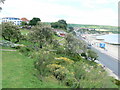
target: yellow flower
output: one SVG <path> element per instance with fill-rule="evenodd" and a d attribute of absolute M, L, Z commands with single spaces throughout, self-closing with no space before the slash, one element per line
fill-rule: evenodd
<path fill-rule="evenodd" d="M 61 59 L 65 61 L 66 62 L 70 63 L 70 64 L 74 63 L 74 61 L 69 59 L 65 57 L 60 57 L 58 58 L 54 58 L 59 60 L 60 59 Z"/>

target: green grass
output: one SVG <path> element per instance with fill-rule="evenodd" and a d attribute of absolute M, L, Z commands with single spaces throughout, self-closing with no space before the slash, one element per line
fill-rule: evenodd
<path fill-rule="evenodd" d="M 2 36 L 0 36 L 0 41 L 3 40 Z"/>
<path fill-rule="evenodd" d="M 7 47 L 3 47 L 0 49 L 5 49 L 16 50 L 15 48 Z"/>
<path fill-rule="evenodd" d="M 65 40 L 64 37 L 58 37 L 58 36 L 54 36 L 54 38 L 59 41 L 59 43 L 64 44 L 65 43 Z M 61 41 L 59 41 L 60 39 Z M 62 39 L 63 39 L 63 40 Z"/>
<path fill-rule="evenodd" d="M 37 71 L 35 70 L 34 65 L 34 60 L 27 57 L 23 55 L 17 51 L 11 51 L 13 52 L 7 51 L 3 51 L 2 54 L 2 77 L 3 75 L 2 80 L 3 78 L 2 83 L 2 87 L 5 88 L 51 88 L 49 87 L 54 88 L 64 88 L 64 86 L 58 84 L 58 83 L 50 81 L 44 82 L 46 81 L 42 82 L 35 76 L 34 76 Z"/>
<path fill-rule="evenodd" d="M 31 30 L 21 29 L 20 31 L 22 35 L 25 35 L 29 33 L 30 31 Z"/>
<path fill-rule="evenodd" d="M 2 89 L 2 51 L 0 51 L 0 89 Z M 0 48 L 1 50 L 1 45 Z"/>

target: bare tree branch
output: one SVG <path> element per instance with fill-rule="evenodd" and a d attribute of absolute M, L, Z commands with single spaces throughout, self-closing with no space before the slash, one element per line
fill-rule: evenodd
<path fill-rule="evenodd" d="M 3 5 L 5 0 L 0 0 L 0 3 L 3 3 Z"/>

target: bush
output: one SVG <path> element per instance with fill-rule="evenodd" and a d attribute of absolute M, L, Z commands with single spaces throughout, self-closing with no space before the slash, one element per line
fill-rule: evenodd
<path fill-rule="evenodd" d="M 56 51 L 57 49 L 56 54 L 64 54 L 62 53 L 66 54 L 64 48 L 62 47 L 58 47 L 57 46 Z"/>
<path fill-rule="evenodd" d="M 115 79 L 113 82 L 117 85 L 120 86 L 120 80 Z"/>
<path fill-rule="evenodd" d="M 81 56 L 86 57 L 87 57 L 86 53 L 81 53 Z"/>
<path fill-rule="evenodd" d="M 49 72 L 47 66 L 48 65 L 53 63 L 55 54 L 53 53 L 48 52 L 50 51 L 44 51 L 43 49 L 39 49 L 41 50 L 37 52 L 37 56 L 36 57 L 37 61 L 35 61 L 34 65 L 35 63 L 35 68 L 38 70 L 41 77 L 46 76 L 50 75 L 49 74 Z"/>
<path fill-rule="evenodd" d="M 96 60 L 98 56 L 97 57 L 97 53 L 91 50 L 88 50 L 87 55 L 88 53 L 88 58 L 91 58 L 91 60 Z"/>
<path fill-rule="evenodd" d="M 77 53 L 71 55 L 72 59 L 72 60 L 77 61 L 83 60 L 82 59 L 82 57 Z"/>
<path fill-rule="evenodd" d="M 59 64 L 66 64 L 64 65 L 69 64 L 73 64 L 74 62 L 75 61 L 68 59 L 70 58 L 62 57 L 58 57 L 60 58 L 55 58 L 58 65 Z"/>
<path fill-rule="evenodd" d="M 68 73 L 70 72 L 64 67 L 60 65 L 54 64 L 50 64 L 46 67 L 48 67 L 50 71 L 56 78 L 56 79 L 60 80 L 64 80 L 66 76 L 67 72 Z"/>
<path fill-rule="evenodd" d="M 77 84 L 76 88 L 110 88 L 110 87 L 114 88 L 112 87 L 116 88 L 116 85 L 113 84 L 110 79 L 107 75 L 107 74 L 104 70 L 103 72 L 100 66 L 99 68 L 99 66 L 95 68 L 94 66 L 89 66 L 91 65 L 84 63 L 86 62 L 77 62 L 76 64 L 75 62 L 73 69 L 74 67 L 74 70 L 75 74 L 74 74 L 77 81 L 78 81 Z"/>
<path fill-rule="evenodd" d="M 19 50 L 20 52 L 26 54 L 24 55 L 29 55 L 30 52 L 33 51 L 31 47 L 27 46 L 25 47 L 21 47 Z"/>
<path fill-rule="evenodd" d="M 64 80 L 65 85 L 71 87 L 72 88 L 76 88 L 78 86 L 78 82 L 74 77 L 70 77 L 70 78 L 65 79 L 65 82 Z"/>

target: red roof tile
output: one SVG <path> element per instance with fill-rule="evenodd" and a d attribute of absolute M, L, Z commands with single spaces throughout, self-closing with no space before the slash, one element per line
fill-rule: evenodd
<path fill-rule="evenodd" d="M 22 21 L 29 21 L 29 20 L 25 18 L 21 18 Z"/>

